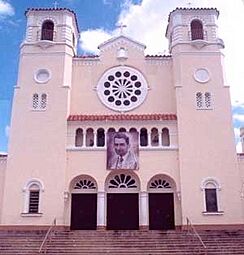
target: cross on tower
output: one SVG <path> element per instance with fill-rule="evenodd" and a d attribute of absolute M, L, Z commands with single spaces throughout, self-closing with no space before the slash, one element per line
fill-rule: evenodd
<path fill-rule="evenodd" d="M 191 8 L 192 4 L 192 2 L 187 2 L 188 8 Z"/>
<path fill-rule="evenodd" d="M 120 23 L 117 25 L 115 26 L 120 29 L 120 35 L 124 34 L 123 33 L 123 29 L 127 27 L 127 25 L 122 24 L 124 23 Z"/>

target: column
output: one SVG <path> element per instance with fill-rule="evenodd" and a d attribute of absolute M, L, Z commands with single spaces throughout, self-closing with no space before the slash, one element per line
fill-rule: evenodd
<path fill-rule="evenodd" d="M 105 192 L 101 191 L 103 192 L 98 192 L 97 195 L 97 225 L 98 229 L 101 228 L 105 228 Z"/>
<path fill-rule="evenodd" d="M 148 193 L 144 191 L 142 192 L 140 192 L 139 210 L 139 223 L 140 227 L 148 228 L 149 224 L 149 216 L 148 199 Z"/>

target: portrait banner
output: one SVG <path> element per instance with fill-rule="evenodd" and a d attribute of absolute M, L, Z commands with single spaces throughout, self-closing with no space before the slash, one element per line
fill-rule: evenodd
<path fill-rule="evenodd" d="M 121 169 L 138 170 L 139 168 L 139 149 L 138 136 L 138 132 L 134 131 L 136 132 L 108 132 L 107 137 L 107 170 Z"/>

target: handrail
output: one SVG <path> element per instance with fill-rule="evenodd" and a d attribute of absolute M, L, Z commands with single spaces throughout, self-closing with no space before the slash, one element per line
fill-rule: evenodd
<path fill-rule="evenodd" d="M 54 218 L 54 219 L 51 226 L 49 227 L 47 232 L 43 240 L 41 245 L 40 246 L 38 253 L 40 254 L 42 252 L 43 248 L 47 241 L 51 233 L 56 225 L 56 218 Z"/>
<path fill-rule="evenodd" d="M 195 228 L 192 224 L 189 218 L 187 217 L 186 216 L 187 224 L 187 231 L 190 232 L 190 228 L 196 236 L 200 242 L 204 250 L 205 254 L 207 254 L 207 248 L 202 239 L 198 233 Z"/>

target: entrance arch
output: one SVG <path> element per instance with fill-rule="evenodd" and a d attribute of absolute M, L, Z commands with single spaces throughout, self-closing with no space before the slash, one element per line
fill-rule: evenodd
<path fill-rule="evenodd" d="M 70 184 L 71 198 L 71 223 L 70 228 L 73 230 L 92 230 L 96 229 L 97 223 L 97 184 L 95 180 L 91 176 L 87 175 L 81 175 L 76 177 L 72 180 Z"/>
<path fill-rule="evenodd" d="M 138 176 L 134 172 L 130 171 L 112 171 L 108 176 L 105 183 L 105 188 L 107 195 L 107 229 L 116 230 L 133 230 L 139 229 L 139 197 L 140 185 Z"/>
<path fill-rule="evenodd" d="M 149 195 L 149 229 L 154 230 L 166 230 L 175 229 L 175 202 L 174 204 L 176 187 L 174 180 L 170 177 L 163 174 L 159 174 L 152 177 L 148 183 L 148 187 L 147 187 Z"/>

